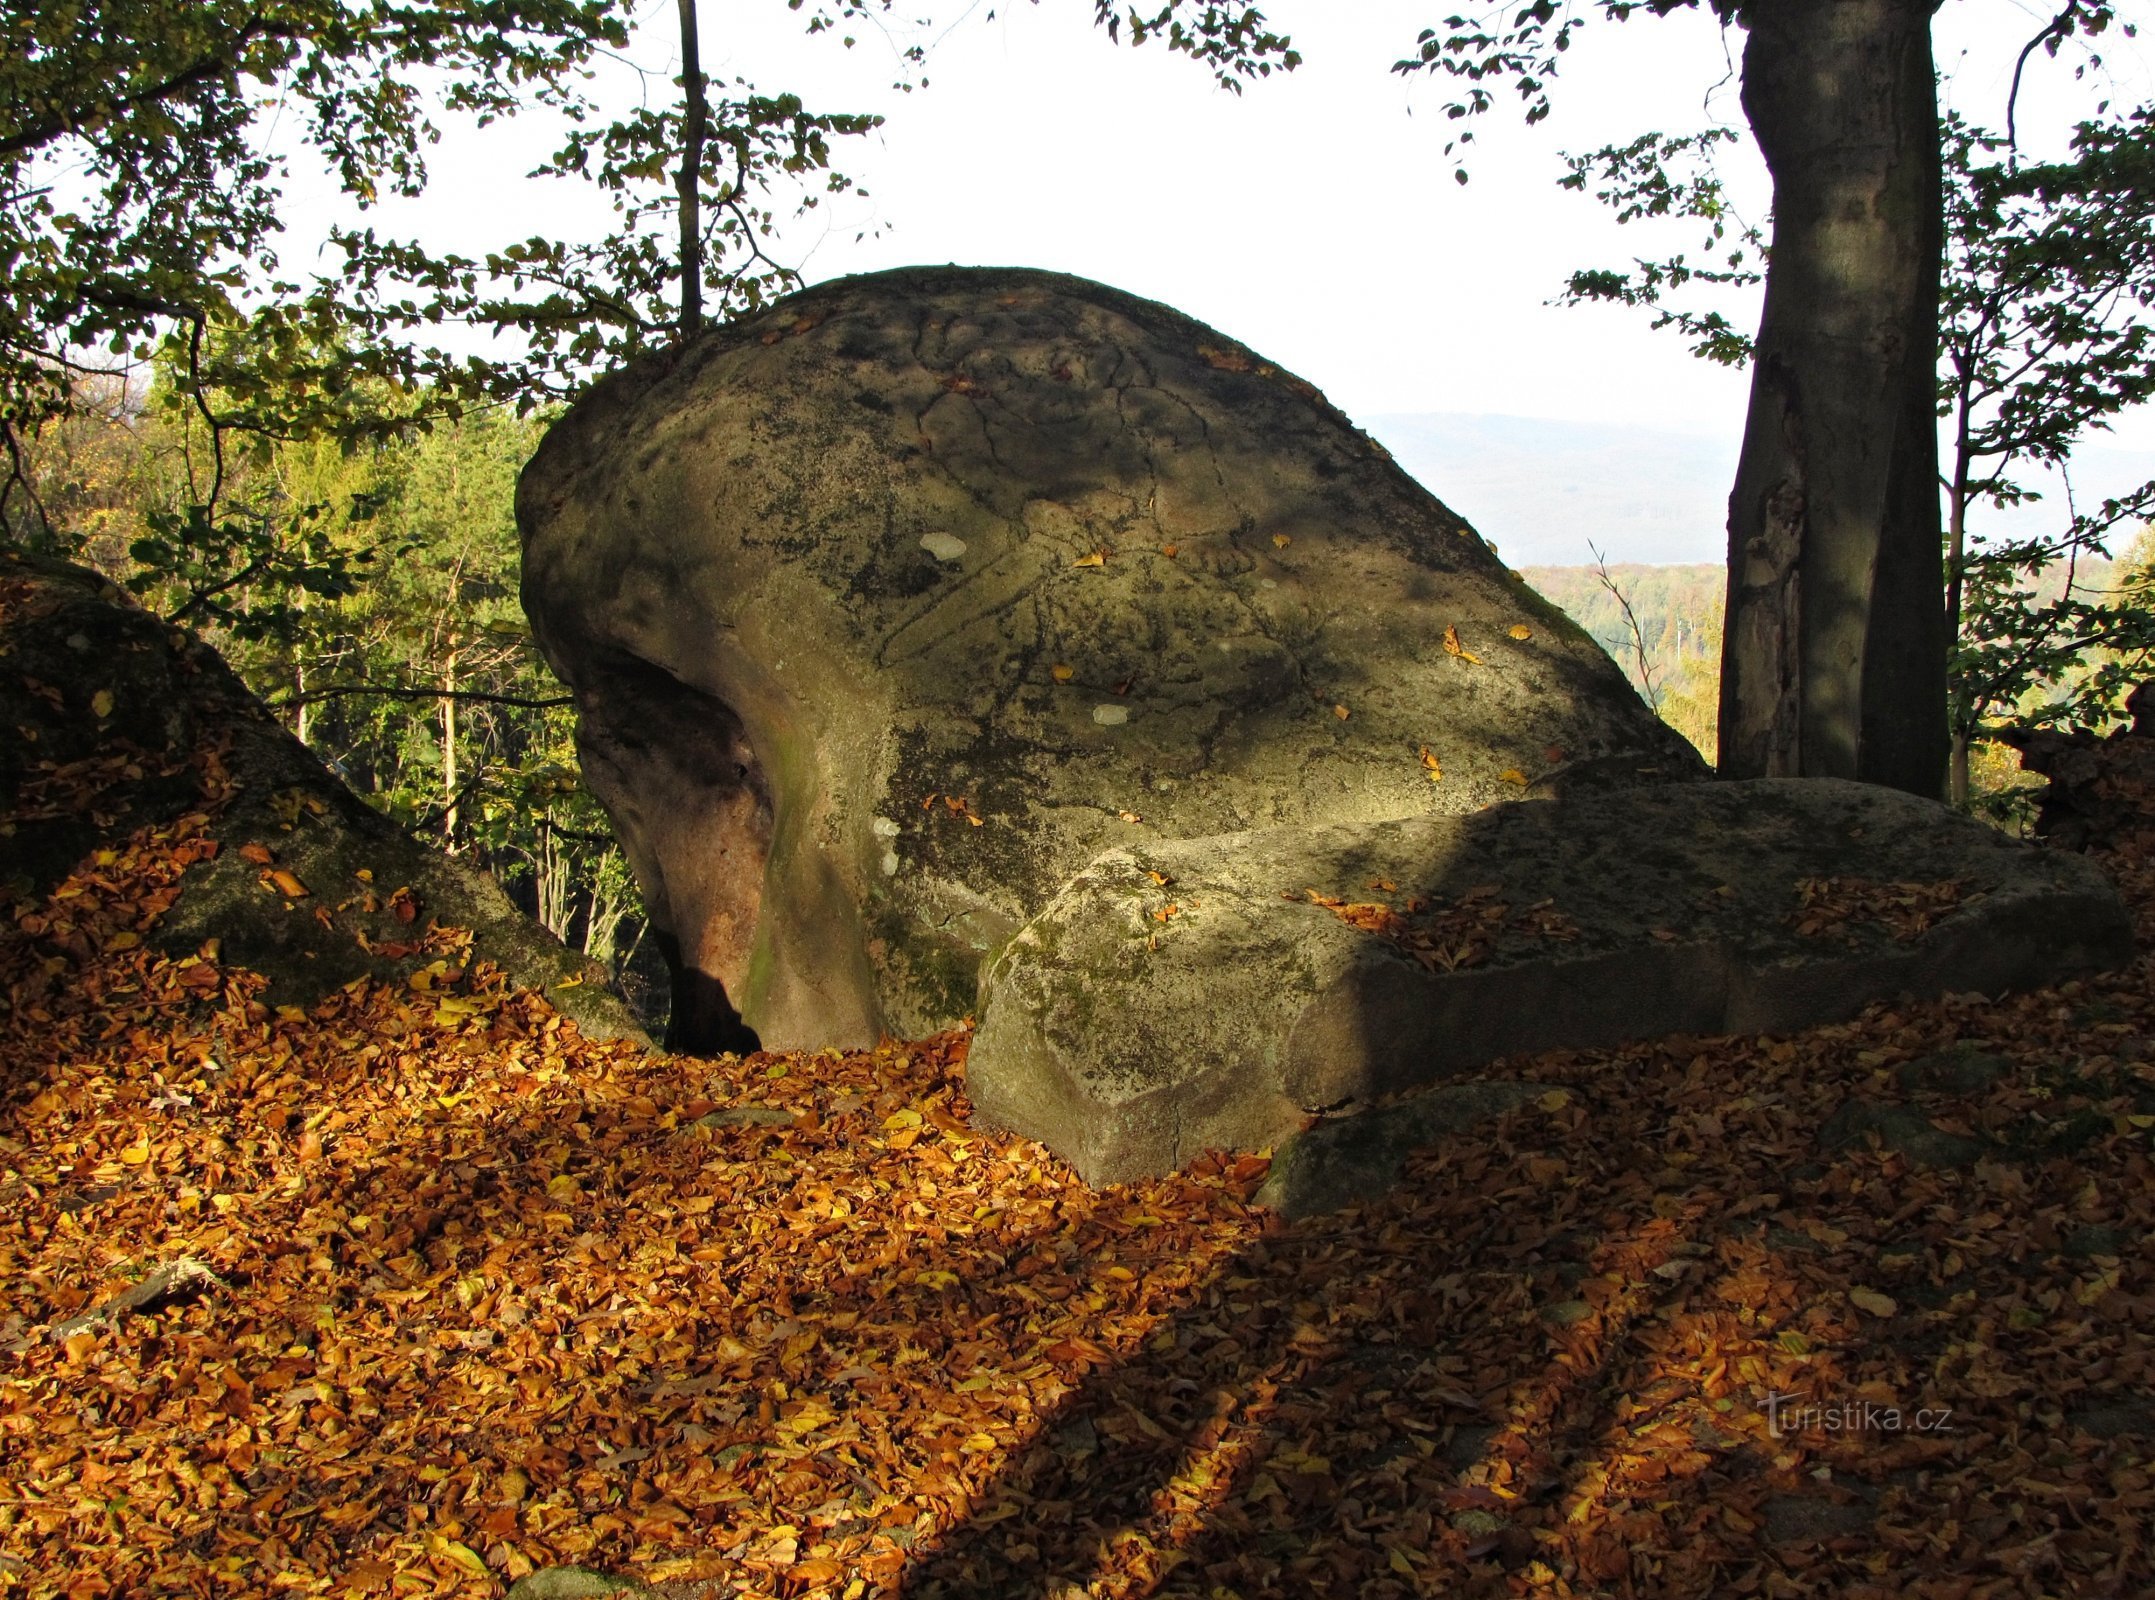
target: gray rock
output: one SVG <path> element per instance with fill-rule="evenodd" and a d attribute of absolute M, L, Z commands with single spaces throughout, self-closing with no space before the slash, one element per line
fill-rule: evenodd
<path fill-rule="evenodd" d="M 1524 1104 L 1540 1091 L 1535 1085 L 1503 1082 L 1477 1082 L 1443 1086 L 1352 1116 L 1325 1120 L 1285 1139 L 1255 1200 L 1290 1217 L 1305 1216 L 1379 1198 L 1396 1185 L 1410 1153 Z"/>
<path fill-rule="evenodd" d="M 1818 1142 L 1830 1152 L 1861 1146 L 1874 1136 L 1882 1148 L 1901 1154 L 1918 1167 L 1971 1168 L 1991 1149 L 1989 1142 L 1977 1137 L 1943 1131 L 1914 1109 L 1853 1099 L 1843 1104 L 1819 1130 Z"/>
<path fill-rule="evenodd" d="M 556 1567 L 539 1569 L 516 1581 L 508 1590 L 506 1600 L 597 1600 L 610 1595 L 633 1596 L 652 1592 L 647 1588 L 629 1579 L 582 1567 Z"/>
<path fill-rule="evenodd" d="M 585 774 L 612 814 L 675 966 L 677 1048 L 812 1047 L 924 1034 L 975 1010 L 979 969 L 1088 860 L 1109 847 L 1249 829 L 1462 813 L 1520 792 L 1657 774 L 1663 781 L 1704 775 L 1696 755 L 1648 712 L 1601 650 L 1305 383 L 1176 311 L 1071 277 L 938 267 L 831 282 L 601 382 L 554 426 L 519 484 L 525 602 L 541 645 L 578 696 Z"/>
<path fill-rule="evenodd" d="M 1638 789 L 1500 806 L 1469 817 L 1412 819 L 1360 827 L 1290 828 L 1108 852 L 1092 863 L 1009 945 L 986 975 L 967 1077 L 980 1117 L 1045 1141 L 1095 1182 L 1171 1170 L 1206 1149 L 1275 1146 L 1315 1111 L 1346 1108 L 1474 1070 L 1499 1057 L 1657 1036 L 1788 1030 L 1850 1015 L 1881 996 L 2021 987 L 2128 958 L 2131 924 L 2115 891 L 2088 860 L 2021 844 L 1930 801 L 1839 780 L 1765 780 Z M 1932 906 L 1931 925 L 1899 924 L 1894 897 Z M 1401 918 L 1402 940 L 1375 930 L 1417 898 L 1434 910 Z M 1958 891 L 1893 888 L 1884 898 L 1854 894 L 1857 887 L 1953 883 Z M 1803 917 L 1802 884 L 1837 884 Z M 1889 921 L 1834 915 L 1869 900 Z"/>

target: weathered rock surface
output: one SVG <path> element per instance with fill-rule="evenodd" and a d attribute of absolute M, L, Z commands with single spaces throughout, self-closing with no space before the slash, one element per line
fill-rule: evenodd
<path fill-rule="evenodd" d="M 2155 803 L 2155 682 L 2141 684 L 2126 698 L 2123 709 L 2132 721 L 2103 738 L 2082 729 L 2001 730 L 1997 738 L 2018 751 L 2023 769 L 2047 777 L 2048 784 L 2037 796 L 2036 834 L 2059 848 L 2086 849 L 2114 846 L 2146 831 Z"/>
<path fill-rule="evenodd" d="M 709 1050 L 743 1042 L 735 1007 L 768 1046 L 818 1046 L 924 1033 L 973 1011 L 980 964 L 1102 849 L 1234 830 L 1460 813 L 1537 786 L 1701 775 L 1696 756 L 1647 712 L 1603 653 L 1309 386 L 1191 318 L 1098 285 L 1042 272 L 938 267 L 828 283 L 601 383 L 554 427 L 520 483 L 525 603 L 544 649 L 578 694 L 586 775 L 610 809 L 676 962 L 676 1046 Z"/>
<path fill-rule="evenodd" d="M 473 952 L 546 997 L 594 1038 L 642 1035 L 595 963 L 572 953 L 512 905 L 491 878 L 428 848 L 367 806 L 280 725 L 213 651 L 152 617 L 94 572 L 7 552 L 0 555 L 0 750 L 0 898 L 46 892 L 99 848 L 199 813 L 219 853 L 185 872 L 178 899 L 144 938 L 173 955 L 191 955 L 213 938 L 223 960 L 267 975 L 266 1004 L 306 1005 L 356 977 L 404 974 L 430 958 L 414 947 L 432 922 L 473 931 Z M 271 873 L 289 873 L 304 894 L 283 893 Z"/>
<path fill-rule="evenodd" d="M 1994 991 L 2122 961 L 2131 953 L 2130 921 L 2114 889 L 2088 860 L 2020 844 L 1936 804 L 1884 789 L 1823 779 L 1670 786 L 1504 805 L 1464 818 L 1417 818 L 1367 826 L 1278 829 L 1108 852 L 1091 864 L 1000 954 L 982 982 L 983 1012 L 967 1071 L 981 1118 L 1042 1139 L 1096 1182 L 1168 1171 L 1207 1149 L 1273 1146 L 1316 1111 L 1349 1108 L 1516 1054 L 1670 1034 L 1780 1031 L 1850 1015 L 1871 1000 L 1903 992 Z"/>

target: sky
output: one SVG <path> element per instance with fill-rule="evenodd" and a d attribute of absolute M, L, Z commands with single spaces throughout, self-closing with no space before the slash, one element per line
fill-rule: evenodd
<path fill-rule="evenodd" d="M 1586 27 L 1554 87 L 1555 115 L 1531 129 L 1508 104 L 1481 121 L 1469 185 L 1454 184 L 1446 157 L 1448 81 L 1387 70 L 1454 0 L 1274 0 L 1267 14 L 1304 52 L 1303 66 L 1228 94 L 1189 58 L 1108 41 L 1085 0 L 943 5 L 931 31 L 860 29 L 854 49 L 807 36 L 781 0 L 701 0 L 706 71 L 801 93 L 813 109 L 883 112 L 882 129 L 839 146 L 839 163 L 863 188 L 789 224 L 775 252 L 813 280 L 916 262 L 1037 266 L 1079 274 L 1177 306 L 1312 381 L 1355 420 L 1431 415 L 1504 416 L 1690 436 L 1719 460 L 1740 436 L 1748 379 L 1689 356 L 1681 339 L 1626 308 L 1553 306 L 1568 271 L 1699 245 L 1696 227 L 1620 228 L 1592 198 L 1558 188 L 1563 156 L 1636 135 L 1741 121 L 1735 69 L 1743 38 L 1700 10 Z M 387 207 L 375 222 L 477 249 L 528 234 L 604 225 L 589 197 L 518 181 L 548 150 L 548 127 L 522 118 L 482 132 L 453 131 L 432 157 L 436 183 L 418 205 Z M 2049 12 L 2020 0 L 1949 0 L 1936 26 L 1948 100 L 1980 122 L 2001 123 L 2012 58 Z M 2098 92 L 2038 56 L 2021 95 L 2022 127 L 2052 144 Z M 673 5 L 656 0 L 634 52 L 650 77 L 611 68 L 594 87 L 610 97 L 671 93 Z M 2148 47 L 2113 39 L 2105 50 L 2119 100 L 2149 97 Z M 1727 163 L 1741 206 L 1763 213 L 1764 176 L 1747 146 Z M 926 89 L 892 93 L 901 44 L 930 42 Z M 2112 443 L 2155 451 L 2155 417 L 2132 420 Z"/>

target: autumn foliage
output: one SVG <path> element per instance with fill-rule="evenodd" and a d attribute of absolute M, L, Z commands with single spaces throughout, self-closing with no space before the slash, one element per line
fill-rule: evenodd
<path fill-rule="evenodd" d="M 496 1595 L 533 1566 L 582 1562 L 696 1594 L 1039 1596 L 2131 1595 L 2149 1593 L 2154 1294 L 2149 1243 L 2155 1008 L 2148 969 L 2002 1001 L 1959 996 L 1789 1038 L 1685 1039 L 1501 1065 L 1547 1089 L 1503 1123 L 1425 1154 L 1391 1202 L 1289 1227 L 1249 1203 L 1266 1161 L 1225 1156 L 1149 1186 L 1088 1190 L 1039 1147 L 969 1125 L 962 1034 L 856 1053 L 697 1061 L 593 1042 L 433 927 L 429 963 L 398 984 L 364 977 L 304 1014 L 280 1014 L 213 948 L 174 958 L 145 938 L 205 852 L 221 793 L 207 768 L 201 810 L 101 849 L 54 889 L 0 907 L 0 1596 Z M 1924 1168 L 1873 1135 L 1835 1150 L 1820 1134 L 1850 1102 L 1892 1102 L 1985 1151 L 1967 1165 Z M 2108 857 L 2138 905 L 2155 910 L 2155 857 L 2141 838 Z"/>

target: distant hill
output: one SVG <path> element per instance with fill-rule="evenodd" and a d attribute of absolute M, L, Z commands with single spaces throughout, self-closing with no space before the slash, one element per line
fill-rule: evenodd
<path fill-rule="evenodd" d="M 1733 417 L 1726 435 L 1707 435 L 1623 425 L 1479 414 L 1380 414 L 1361 421 L 1408 472 L 1485 536 L 1512 567 L 1591 563 L 1590 541 L 1612 563 L 1684 564 L 1721 562 L 1725 558 L 1727 497 L 1733 480 L 1742 418 Z M 2076 455 L 2074 490 L 2082 507 L 2155 478 L 2155 452 L 2089 448 Z M 2049 531 L 2065 514 L 2061 485 L 2052 484 L 2047 498 L 2007 513 L 1985 512 L 1985 526 L 2010 536 Z"/>

